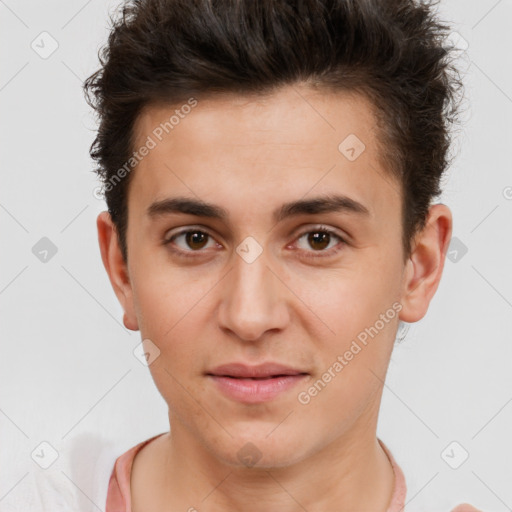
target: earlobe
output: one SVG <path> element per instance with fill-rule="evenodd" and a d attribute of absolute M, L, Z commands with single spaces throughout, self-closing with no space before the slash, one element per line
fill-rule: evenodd
<path fill-rule="evenodd" d="M 115 227 L 108 212 L 104 211 L 98 215 L 97 220 L 98 240 L 103 263 L 114 291 L 120 303 L 124 310 L 123 323 L 127 329 L 135 331 L 139 329 L 135 312 L 131 282 L 129 276 L 127 265 L 123 258 L 119 245 L 117 232 Z"/>
<path fill-rule="evenodd" d="M 131 316 L 130 316 L 125 312 L 123 315 L 123 323 L 126 328 L 130 330 L 135 331 L 139 330 L 138 323 L 137 323 L 135 315 Z"/>
<path fill-rule="evenodd" d="M 400 320 L 411 323 L 416 322 L 425 316 L 430 302 L 434 295 L 439 285 L 444 265 L 445 257 L 451 237 L 452 229 L 452 217 L 449 208 L 442 204 L 437 204 L 430 207 L 425 228 L 416 236 L 410 258 L 407 262 L 404 274 L 401 303 L 403 307 L 400 313 Z"/>

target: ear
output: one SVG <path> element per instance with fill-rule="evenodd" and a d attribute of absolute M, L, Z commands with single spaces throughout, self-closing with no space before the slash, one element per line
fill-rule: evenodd
<path fill-rule="evenodd" d="M 403 307 L 398 318 L 409 323 L 416 322 L 424 317 L 428 309 L 429 304 L 439 285 L 444 265 L 446 253 L 451 239 L 452 229 L 452 217 L 450 209 L 446 205 L 437 204 L 430 207 L 425 228 L 415 237 L 410 258 L 407 262 L 404 274 L 401 303 Z"/>
<path fill-rule="evenodd" d="M 119 244 L 117 231 L 107 210 L 98 214 L 97 221 L 98 239 L 103 263 L 109 277 L 111 284 L 118 299 L 124 310 L 123 321 L 126 328 L 135 331 L 139 329 L 135 312 L 132 289 L 127 265 L 123 258 Z"/>

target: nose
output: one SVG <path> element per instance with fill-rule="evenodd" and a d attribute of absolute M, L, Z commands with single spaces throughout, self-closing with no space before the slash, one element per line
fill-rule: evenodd
<path fill-rule="evenodd" d="M 276 271 L 270 268 L 265 249 L 254 261 L 250 262 L 238 254 L 234 254 L 234 265 L 223 280 L 221 303 L 218 310 L 218 321 L 221 328 L 232 332 L 239 338 L 245 341 L 256 341 L 262 338 L 267 331 L 282 330 L 289 320 L 289 314 L 287 302 L 290 294 L 283 282 L 275 275 Z"/>

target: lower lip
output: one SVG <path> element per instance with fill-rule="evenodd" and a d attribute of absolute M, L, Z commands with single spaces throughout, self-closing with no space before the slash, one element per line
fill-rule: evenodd
<path fill-rule="evenodd" d="M 281 376 L 268 379 L 257 380 L 208 375 L 226 396 L 237 401 L 249 404 L 262 403 L 272 400 L 282 393 L 292 388 L 307 377 L 304 373 L 299 375 Z"/>

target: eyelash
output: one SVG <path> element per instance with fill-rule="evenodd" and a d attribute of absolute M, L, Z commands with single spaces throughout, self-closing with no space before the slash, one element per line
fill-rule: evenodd
<path fill-rule="evenodd" d="M 187 229 L 176 233 L 168 239 L 163 242 L 164 245 L 169 245 L 169 247 L 172 252 L 180 257 L 188 258 L 189 257 L 198 257 L 193 253 L 198 253 L 202 252 L 201 250 L 193 251 L 194 250 L 185 251 L 172 247 L 172 242 L 178 237 L 189 233 L 193 233 L 197 232 L 205 234 L 213 240 L 214 237 L 202 229 Z M 338 234 L 333 230 L 322 226 L 320 226 L 300 233 L 297 237 L 298 241 L 304 236 L 311 233 L 326 233 L 339 239 L 341 245 L 345 245 L 346 241 Z M 309 259 L 313 259 L 332 256 L 338 253 L 341 249 L 341 247 L 337 247 L 334 251 L 332 248 L 328 251 L 323 250 L 317 252 L 328 253 L 327 255 L 323 254 L 312 254 L 316 251 L 306 251 L 305 255 L 300 256 Z"/>

